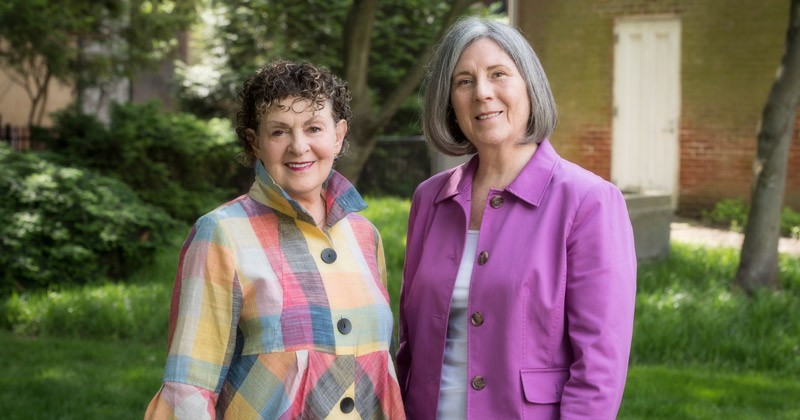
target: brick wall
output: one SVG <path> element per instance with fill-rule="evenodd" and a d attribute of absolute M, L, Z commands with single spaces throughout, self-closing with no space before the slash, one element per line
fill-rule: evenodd
<path fill-rule="evenodd" d="M 678 211 L 684 214 L 695 214 L 724 198 L 749 198 L 758 123 L 783 52 L 790 2 L 778 0 L 530 0 L 518 3 L 517 23 L 536 50 L 550 79 L 560 114 L 559 125 L 552 139 L 557 150 L 565 157 L 606 178 L 610 178 L 613 69 L 613 31 L 615 18 L 638 16 L 678 16 L 681 21 L 681 125 L 679 133 L 680 161 Z M 800 173 L 791 170 L 800 166 L 800 127 L 795 133 L 789 159 L 790 167 L 787 179 L 786 204 L 800 210 Z"/>

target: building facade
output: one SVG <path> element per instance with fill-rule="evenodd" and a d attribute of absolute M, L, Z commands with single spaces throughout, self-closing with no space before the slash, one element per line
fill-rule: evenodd
<path fill-rule="evenodd" d="M 517 0 L 508 3 L 511 21 L 522 30 L 536 50 L 549 77 L 559 109 L 559 124 L 551 141 L 561 155 L 616 183 L 623 191 L 634 193 L 658 192 L 667 194 L 678 213 L 695 216 L 724 198 L 750 198 L 758 128 L 764 106 L 783 55 L 791 2 L 778 0 Z M 800 137 L 796 128 L 790 150 L 785 205 L 800 210 L 800 172 L 791 170 L 800 166 Z"/>

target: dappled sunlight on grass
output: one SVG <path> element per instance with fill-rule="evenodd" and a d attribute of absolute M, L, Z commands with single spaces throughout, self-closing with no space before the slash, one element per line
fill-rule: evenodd
<path fill-rule="evenodd" d="M 0 378 L 0 388 L 9 391 L 0 394 L 0 407 L 4 419 L 56 418 L 61 419 L 111 418 L 116 419 L 141 419 L 148 402 L 158 389 L 164 364 L 166 349 L 165 339 L 157 343 L 143 344 L 137 341 L 97 340 L 62 338 L 28 338 L 16 336 L 0 330 L 0 368 L 4 373 Z"/>
<path fill-rule="evenodd" d="M 725 373 L 714 367 L 699 365 L 695 366 L 686 365 L 682 366 L 636 366 L 630 370 L 623 403 L 618 419 L 651 419 L 655 418 L 692 419 L 794 419 L 800 414 L 800 405 L 794 396 L 800 395 L 800 384 L 794 376 L 777 373 L 768 375 L 760 372 Z"/>
<path fill-rule="evenodd" d="M 708 363 L 731 370 L 762 369 L 800 374 L 800 357 L 796 348 L 800 335 L 800 296 L 787 289 L 783 291 L 762 291 L 749 298 L 731 286 L 738 260 L 738 251 L 727 249 L 706 249 L 698 246 L 673 244 L 671 256 L 665 261 L 640 266 L 632 359 L 636 363 L 678 363 L 685 362 Z M 785 257 L 781 263 L 790 267 L 794 261 Z M 790 270 L 790 275 L 798 274 Z"/>
<path fill-rule="evenodd" d="M 73 369 L 66 366 L 49 366 L 41 370 L 34 376 L 34 380 L 38 381 L 47 382 L 53 385 L 60 386 L 70 386 L 70 383 L 78 382 L 79 374 Z"/>

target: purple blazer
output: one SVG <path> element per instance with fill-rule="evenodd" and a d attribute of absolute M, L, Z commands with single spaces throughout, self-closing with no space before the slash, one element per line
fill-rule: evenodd
<path fill-rule="evenodd" d="M 568 161 L 562 159 L 545 139 L 517 178 L 505 190 L 491 190 L 486 201 L 469 291 L 467 419 L 615 419 L 625 384 L 632 336 L 636 281 L 636 261 L 631 224 L 623 196 L 614 185 Z M 478 164 L 477 156 L 468 163 L 436 175 L 422 183 L 416 190 L 410 211 L 400 308 L 400 337 L 397 358 L 399 380 L 408 419 L 435 419 L 451 297 L 468 227 L 472 180 Z"/>

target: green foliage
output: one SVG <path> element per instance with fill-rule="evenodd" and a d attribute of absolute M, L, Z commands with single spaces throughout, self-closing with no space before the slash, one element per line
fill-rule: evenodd
<path fill-rule="evenodd" d="M 162 58 L 176 46 L 176 30 L 187 29 L 196 18 L 195 1 L 185 0 L 160 1 L 138 0 L 108 0 L 101 2 L 86 0 L 57 1 L 53 0 L 4 0 L 0 6 L 0 35 L 5 41 L 0 49 L 0 58 L 21 74 L 31 69 L 26 66 L 43 59 L 52 76 L 64 81 L 75 81 L 80 72 L 91 70 L 91 74 L 84 74 L 83 82 L 91 84 L 90 76 L 131 75 L 157 60 Z"/>
<path fill-rule="evenodd" d="M 632 358 L 635 363 L 684 365 L 693 364 L 707 364 L 731 370 L 756 369 L 800 374 L 800 311 L 800 258 L 782 256 L 779 263 L 780 277 L 783 290 L 778 292 L 759 292 L 749 299 L 745 294 L 734 289 L 732 282 L 738 262 L 738 250 L 731 248 L 705 248 L 697 246 L 673 244 L 668 260 L 641 266 L 639 271 L 635 328 Z"/>
<path fill-rule="evenodd" d="M 324 65 L 341 75 L 342 28 L 351 0 L 312 0 L 301 2 L 256 2 L 237 0 L 211 0 L 205 6 L 206 11 L 200 24 L 195 28 L 196 42 L 199 46 L 200 61 L 190 66 L 181 66 L 177 72 L 178 86 L 177 96 L 183 110 L 205 116 L 231 117 L 235 114 L 237 104 L 234 100 L 245 78 L 267 62 L 276 58 L 301 59 Z"/>
<path fill-rule="evenodd" d="M 749 210 L 743 199 L 728 199 L 717 202 L 711 210 L 702 210 L 702 219 L 706 222 L 722 226 L 738 232 L 741 232 L 746 224 Z"/>
<path fill-rule="evenodd" d="M 800 239 L 800 212 L 797 212 L 788 207 L 783 207 L 781 214 L 781 231 L 784 236 L 788 236 L 795 239 Z"/>
<path fill-rule="evenodd" d="M 149 0 L 107 0 L 100 2 L 89 0 L 58 1 L 54 0 L 4 0 L 0 5 L 0 48 L 0 62 L 12 76 L 12 80 L 26 88 L 32 102 L 31 118 L 37 109 L 40 114 L 47 96 L 40 94 L 46 91 L 51 78 L 77 86 L 79 90 L 89 87 L 104 87 L 120 77 L 129 77 L 150 66 L 176 48 L 176 32 L 188 28 L 196 16 L 194 0 L 153 1 Z M 35 123 L 32 117 L 29 123 Z"/>
<path fill-rule="evenodd" d="M 54 159 L 63 162 L 72 162 L 120 179 L 134 189 L 144 201 L 162 208 L 175 218 L 190 223 L 202 214 L 226 199 L 241 192 L 252 178 L 252 171 L 234 161 L 239 148 L 233 129 L 227 120 L 215 119 L 204 121 L 189 114 L 165 113 L 157 101 L 144 104 L 127 104 L 113 106 L 110 127 L 106 128 L 92 117 L 70 110 L 56 116 L 55 136 L 48 141 Z"/>
<path fill-rule="evenodd" d="M 16 152 L 4 145 L 0 145 L 0 258 L 1 275 L 0 291 L 41 287 L 59 283 L 87 283 L 106 276 L 120 277 L 141 264 L 147 263 L 157 247 L 164 244 L 164 232 L 174 225 L 173 220 L 161 210 L 142 202 L 134 192 L 120 181 L 86 170 L 54 164 L 33 154 Z"/>
<path fill-rule="evenodd" d="M 202 115 L 231 116 L 235 110 L 235 104 L 229 100 L 219 99 L 234 97 L 244 79 L 265 63 L 278 57 L 305 60 L 326 66 L 339 75 L 344 77 L 345 53 L 344 39 L 348 28 L 348 13 L 354 2 L 350 0 L 309 0 L 301 2 L 256 2 L 237 0 L 213 0 L 198 30 L 203 60 L 193 66 L 181 68 L 178 79 L 179 90 L 178 96 L 184 110 Z M 442 22 L 454 2 L 445 0 L 424 1 L 416 0 L 381 0 L 372 24 L 371 47 L 369 53 L 369 69 L 366 75 L 374 104 L 379 108 L 421 56 L 425 56 L 442 28 Z M 394 134 L 419 134 L 419 101 L 411 95 L 383 132 Z M 469 12 L 487 14 L 487 7 L 475 7 Z"/>
<path fill-rule="evenodd" d="M 711 210 L 703 210 L 702 217 L 704 221 L 716 224 L 730 229 L 739 232 L 743 231 L 747 221 L 749 210 L 749 206 L 741 199 L 727 199 L 717 202 Z M 783 207 L 781 214 L 781 235 L 794 238 L 800 238 L 800 212 L 797 212 L 788 207 Z"/>
<path fill-rule="evenodd" d="M 83 285 L 60 285 L 49 290 L 37 290 L 11 294 L 0 301 L 0 329 L 6 329 L 23 336 L 88 338 L 99 339 L 111 338 L 130 339 L 152 343 L 160 343 L 166 341 L 171 291 L 177 268 L 180 247 L 188 229 L 171 229 L 154 257 L 145 264 L 132 267 L 126 275 L 124 284 L 96 281 Z"/>

